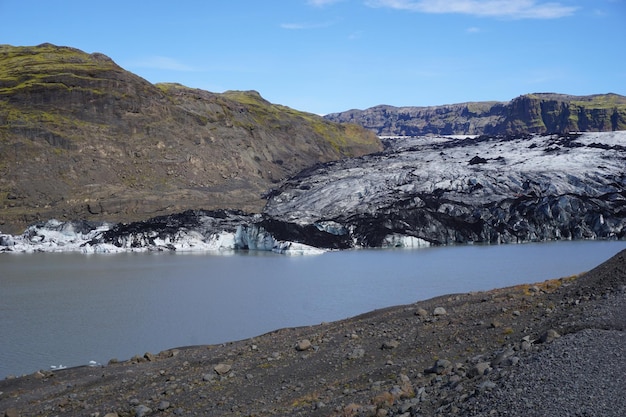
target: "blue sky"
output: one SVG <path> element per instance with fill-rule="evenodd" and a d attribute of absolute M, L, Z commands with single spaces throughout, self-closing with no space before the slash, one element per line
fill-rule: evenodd
<path fill-rule="evenodd" d="M 611 92 L 626 95 L 626 0 L 286 0 L 122 1 L 90 2 L 82 0 L 0 0 L 0 44 L 35 45 L 48 42 L 106 54 L 121 66 L 153 82 L 174 82 L 215 92 L 230 90 L 257 90 L 269 101 L 301 110 L 322 114 L 357 108 L 362 109 L 380 104 L 424 106 L 487 100 L 507 101 L 522 94 L 537 92 L 555 92 L 582 95 Z"/>

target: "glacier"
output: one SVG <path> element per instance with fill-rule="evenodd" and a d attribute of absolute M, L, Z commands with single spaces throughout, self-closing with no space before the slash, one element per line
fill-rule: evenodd
<path fill-rule="evenodd" d="M 221 219 L 212 217 L 216 212 L 190 211 L 179 214 L 162 217 L 127 225 L 106 223 L 62 222 L 55 219 L 30 226 L 22 235 L 14 236 L 0 233 L 0 252 L 32 253 L 37 252 L 80 252 L 84 254 L 159 251 L 227 253 L 238 250 L 268 251 L 288 255 L 311 255 L 324 253 L 325 250 L 298 242 L 280 241 L 252 222 L 258 216 L 249 216 L 248 223 L 240 212 L 234 215 L 241 223 L 234 226 L 219 224 Z M 176 218 L 196 222 L 195 227 L 169 226 L 167 230 L 158 226 L 158 220 L 162 219 L 171 222 Z M 227 212 L 219 212 L 220 217 Z"/>
<path fill-rule="evenodd" d="M 376 154 L 315 165 L 286 180 L 266 195 L 267 205 L 261 213 L 252 214 L 234 210 L 194 210 L 126 224 L 50 220 L 32 225 L 21 235 L 14 236 L 0 233 L 0 252 L 75 251 L 86 253 L 109 253 L 131 251 L 209 251 L 224 254 L 239 250 L 271 251 L 290 255 L 317 254 L 330 250 L 369 247 L 400 247 L 409 248 L 466 243 L 486 243 L 493 244 L 566 239 L 626 239 L 626 131 L 536 135 L 453 137 L 436 136 L 383 138 L 385 150 Z"/>

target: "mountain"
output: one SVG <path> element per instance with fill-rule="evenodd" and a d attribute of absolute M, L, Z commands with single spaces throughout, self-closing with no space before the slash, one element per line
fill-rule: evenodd
<path fill-rule="evenodd" d="M 263 206 L 262 194 L 274 184 L 310 165 L 382 150 L 381 142 L 373 133 L 354 125 L 337 124 L 318 116 L 267 102 L 255 91 L 234 91 L 218 94 L 174 84 L 153 84 L 123 69 L 105 55 L 98 53 L 89 54 L 73 48 L 44 44 L 34 47 L 0 46 L 0 231 L 16 233 L 35 221 L 48 218 L 129 221 L 191 209 L 227 208 L 259 211 Z"/>
<path fill-rule="evenodd" d="M 586 96 L 577 96 L 549 93 L 537 93 L 518 97 L 509 102 L 475 102 L 429 107 L 397 107 L 382 105 L 363 110 L 353 110 L 325 115 L 326 120 L 344 123 L 356 123 L 382 136 L 415 136 L 431 134 L 448 135 L 496 135 L 526 133 L 562 133 L 582 131 L 605 131 L 626 130 L 626 97 L 615 94 L 602 94 Z"/>

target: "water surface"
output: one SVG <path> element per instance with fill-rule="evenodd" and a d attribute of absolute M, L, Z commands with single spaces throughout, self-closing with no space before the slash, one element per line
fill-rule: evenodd
<path fill-rule="evenodd" d="M 220 343 L 255 336 L 278 328 L 313 324 L 345 318 L 379 308 L 413 302 L 448 293 L 475 291 L 572 275 L 592 268 L 626 247 L 626 242 L 560 242 L 536 244 L 490 246 L 464 246 L 410 250 L 356 250 L 326 253 L 318 256 L 287 256 L 268 253 L 239 253 L 231 255 L 160 253 L 89 255 L 70 253 L 1 254 L 0 259 L 0 376 L 28 373 L 55 365 L 75 366 L 94 361 L 105 363 L 112 358 L 127 359 L 134 355 L 188 345 Z"/>

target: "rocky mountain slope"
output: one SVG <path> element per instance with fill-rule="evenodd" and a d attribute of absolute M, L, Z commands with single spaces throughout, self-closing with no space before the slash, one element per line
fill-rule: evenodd
<path fill-rule="evenodd" d="M 0 231 L 19 233 L 31 222 L 53 218 L 128 221 L 195 208 L 229 208 L 259 211 L 264 203 L 261 196 L 270 186 L 312 164 L 382 150 L 382 145 L 375 135 L 357 126 L 339 125 L 312 114 L 269 103 L 254 91 L 217 94 L 173 84 L 153 84 L 119 67 L 110 58 L 98 53 L 90 54 L 71 48 L 45 44 L 34 47 L 0 46 Z"/>
<path fill-rule="evenodd" d="M 602 94 L 587 96 L 577 96 L 549 93 L 537 93 L 518 97 L 509 102 L 475 102 L 429 107 L 397 107 L 382 105 L 363 110 L 352 110 L 326 115 L 326 119 L 338 122 L 356 123 L 382 136 L 416 136 L 429 134 L 450 135 L 460 134 L 467 135 L 493 135 L 527 133 L 562 133 L 582 131 L 605 131 L 626 130 L 626 97 L 615 94 Z"/>

